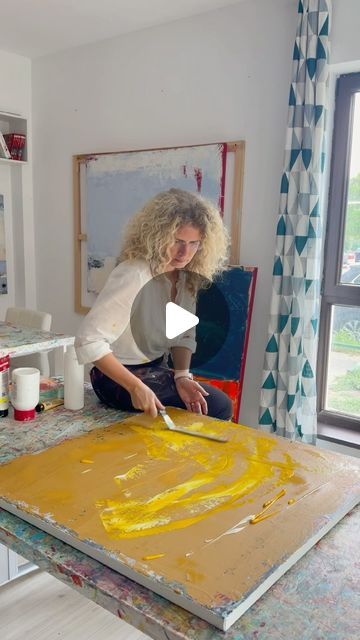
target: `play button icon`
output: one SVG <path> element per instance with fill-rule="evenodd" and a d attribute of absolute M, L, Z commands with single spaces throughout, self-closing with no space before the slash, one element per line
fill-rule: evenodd
<path fill-rule="evenodd" d="M 130 318 L 131 334 L 139 350 L 139 358 L 144 357 L 151 361 L 155 359 L 153 354 L 170 354 L 170 367 L 173 346 L 181 346 L 182 340 L 189 349 L 195 348 L 190 363 L 194 371 L 201 371 L 211 363 L 226 342 L 229 331 L 230 317 L 228 305 L 224 295 L 216 284 L 210 282 L 203 276 L 194 272 L 183 272 L 179 271 L 180 284 L 176 288 L 175 302 L 171 283 L 166 273 L 157 275 L 145 283 L 136 296 L 132 304 Z M 186 279 L 190 284 L 197 293 L 196 302 L 192 296 L 184 296 Z M 234 346 L 232 341 L 224 357 L 228 360 L 233 356 Z M 231 295 L 236 296 L 236 292 L 230 291 Z"/>
<path fill-rule="evenodd" d="M 172 339 L 180 335 L 195 326 L 199 323 L 199 318 L 195 315 L 182 308 L 182 307 L 172 302 L 168 302 L 166 305 L 166 336 L 168 339 Z"/>

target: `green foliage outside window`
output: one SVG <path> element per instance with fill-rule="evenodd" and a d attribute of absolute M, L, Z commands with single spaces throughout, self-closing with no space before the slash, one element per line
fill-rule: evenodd
<path fill-rule="evenodd" d="M 344 251 L 357 250 L 360 246 L 360 172 L 358 175 L 350 179 L 348 193 L 348 203 L 346 215 L 346 220 L 344 244 Z"/>

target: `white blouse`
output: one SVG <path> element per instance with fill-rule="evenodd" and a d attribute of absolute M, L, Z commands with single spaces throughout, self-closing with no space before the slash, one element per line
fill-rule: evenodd
<path fill-rule="evenodd" d="M 195 327 L 171 340 L 167 339 L 165 333 L 165 323 L 166 303 L 171 300 L 171 281 L 165 276 L 155 278 L 149 287 L 145 287 L 141 295 L 141 305 L 133 311 L 136 324 L 136 333 L 142 337 L 139 341 L 145 353 L 137 345 L 132 334 L 130 320 L 133 304 L 139 291 L 153 278 L 149 265 L 144 259 L 123 261 L 113 270 L 91 309 L 81 324 L 75 342 L 76 351 L 79 363 L 84 364 L 94 362 L 112 351 L 122 364 L 140 364 L 154 360 L 168 353 L 173 346 L 189 348 L 194 353 L 196 349 Z M 185 273 L 179 270 L 175 303 L 194 314 L 196 309 L 196 302 L 194 297 L 185 286 Z"/>

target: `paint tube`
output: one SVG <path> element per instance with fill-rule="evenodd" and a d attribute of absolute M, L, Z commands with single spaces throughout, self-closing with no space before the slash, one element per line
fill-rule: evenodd
<path fill-rule="evenodd" d="M 8 354 L 0 359 L 0 417 L 5 417 L 8 415 L 9 397 L 9 372 L 10 360 Z"/>
<path fill-rule="evenodd" d="M 46 411 L 50 409 L 55 408 L 59 406 L 64 404 L 64 400 L 60 398 L 55 398 L 53 399 L 45 400 L 37 404 L 35 408 L 36 412 L 41 412 Z"/>

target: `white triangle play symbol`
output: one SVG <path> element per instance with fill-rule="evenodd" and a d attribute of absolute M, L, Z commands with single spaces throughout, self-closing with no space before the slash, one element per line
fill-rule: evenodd
<path fill-rule="evenodd" d="M 189 329 L 195 326 L 199 323 L 199 318 L 193 314 L 187 311 L 175 303 L 170 302 L 166 304 L 166 336 L 168 339 L 172 339 L 183 333 Z"/>

